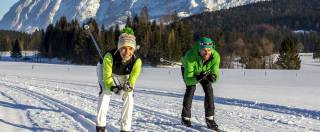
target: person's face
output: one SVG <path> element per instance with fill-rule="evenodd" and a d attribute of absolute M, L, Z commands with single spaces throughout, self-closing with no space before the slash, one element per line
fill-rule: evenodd
<path fill-rule="evenodd" d="M 134 48 L 129 46 L 122 46 L 124 47 L 120 48 L 120 55 L 123 61 L 126 62 L 126 61 L 130 60 L 134 53 Z"/>
<path fill-rule="evenodd" d="M 210 60 L 209 59 L 211 55 L 211 49 L 209 48 L 204 48 L 200 50 L 200 55 L 204 61 Z"/>

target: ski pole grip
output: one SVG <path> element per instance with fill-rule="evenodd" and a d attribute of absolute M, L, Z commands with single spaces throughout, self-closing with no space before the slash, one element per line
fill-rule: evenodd
<path fill-rule="evenodd" d="M 99 47 L 97 42 L 96 41 L 94 37 L 89 29 L 90 29 L 90 26 L 88 25 L 84 25 L 84 29 L 87 31 L 95 45 L 97 51 L 98 51 L 99 56 L 103 61 L 103 56 L 101 51 Z"/>
<path fill-rule="evenodd" d="M 87 30 L 89 30 L 90 29 L 89 25 L 84 25 L 84 29 Z"/>

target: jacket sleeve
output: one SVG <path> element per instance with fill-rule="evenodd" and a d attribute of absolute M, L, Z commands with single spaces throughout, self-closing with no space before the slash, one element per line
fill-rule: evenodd
<path fill-rule="evenodd" d="M 194 66 L 193 62 L 191 62 L 187 60 L 185 63 L 184 68 L 185 69 L 184 72 L 184 79 L 187 85 L 190 84 L 195 84 L 199 82 L 196 80 L 196 79 L 194 71 Z"/>
<path fill-rule="evenodd" d="M 132 87 L 133 85 L 133 89 L 135 84 L 135 83 L 140 74 L 142 66 L 142 62 L 140 58 L 138 58 L 135 62 L 133 66 L 132 70 L 129 76 L 129 82 Z"/>
<path fill-rule="evenodd" d="M 215 73 L 216 77 L 216 80 L 220 79 L 219 78 L 219 71 L 220 61 L 220 57 L 219 53 L 215 51 L 213 55 L 214 59 L 214 63 L 212 67 L 211 72 L 212 70 L 214 75 Z"/>
<path fill-rule="evenodd" d="M 109 53 L 108 53 L 104 56 L 103 65 L 103 79 L 104 85 L 107 90 L 111 90 L 110 89 L 113 84 L 112 75 L 112 69 L 113 59 L 111 54 Z"/>

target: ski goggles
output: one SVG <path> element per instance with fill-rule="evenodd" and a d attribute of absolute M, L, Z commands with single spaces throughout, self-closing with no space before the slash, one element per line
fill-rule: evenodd
<path fill-rule="evenodd" d="M 199 43 L 199 44 L 201 48 L 201 49 L 206 48 L 213 48 L 213 43 L 210 43 L 203 42 Z"/>
<path fill-rule="evenodd" d="M 213 44 L 214 43 L 209 43 L 203 42 L 199 44 L 202 46 L 212 46 Z"/>

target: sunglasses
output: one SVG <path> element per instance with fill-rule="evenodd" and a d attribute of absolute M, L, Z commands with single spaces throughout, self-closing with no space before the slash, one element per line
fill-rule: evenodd
<path fill-rule="evenodd" d="M 214 44 L 212 43 L 208 43 L 202 42 L 204 43 L 200 43 L 200 45 L 205 46 L 212 46 Z"/>

